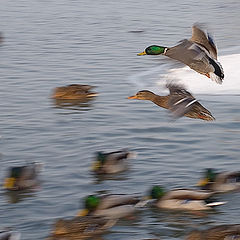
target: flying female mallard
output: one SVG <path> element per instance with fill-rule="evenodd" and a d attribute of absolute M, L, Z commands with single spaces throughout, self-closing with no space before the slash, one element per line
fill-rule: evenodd
<path fill-rule="evenodd" d="M 215 119 L 210 112 L 205 108 L 187 91 L 186 91 L 184 87 L 178 85 L 172 84 L 166 86 L 169 88 L 170 94 L 166 96 L 161 96 L 157 95 L 150 91 L 146 90 L 139 91 L 136 95 L 128 97 L 128 99 L 150 100 L 151 101 L 157 105 L 163 108 L 169 109 L 172 113 L 175 118 L 182 117 L 180 116 L 185 116 L 190 118 L 194 118 L 201 119 L 208 121 L 212 121 L 215 120 Z"/>
<path fill-rule="evenodd" d="M 221 84 L 224 78 L 224 74 L 223 69 L 221 65 L 217 60 L 217 51 L 216 46 L 211 36 L 202 29 L 201 30 L 200 26 L 195 24 L 192 28 L 192 35 L 191 39 L 187 40 L 187 39 L 182 40 L 179 44 L 173 47 L 165 47 L 156 45 L 152 45 L 146 48 L 143 52 L 137 55 L 157 55 L 162 54 L 179 61 L 185 64 L 197 72 L 206 76 L 219 84 Z"/>

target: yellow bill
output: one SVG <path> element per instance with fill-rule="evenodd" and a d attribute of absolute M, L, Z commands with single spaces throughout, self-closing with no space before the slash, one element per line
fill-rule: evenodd
<path fill-rule="evenodd" d="M 94 161 L 91 167 L 92 171 L 94 171 L 98 170 L 101 166 L 101 165 L 99 161 L 95 161 L 95 163 Z"/>
<path fill-rule="evenodd" d="M 137 96 L 135 95 L 133 96 L 128 97 L 128 99 L 137 99 Z"/>
<path fill-rule="evenodd" d="M 146 55 L 146 52 L 144 50 L 143 52 L 136 54 L 139 56 Z"/>
<path fill-rule="evenodd" d="M 197 186 L 206 186 L 208 183 L 209 182 L 207 178 L 204 178 L 200 180 L 197 184 Z"/>
<path fill-rule="evenodd" d="M 82 209 L 84 210 L 80 210 L 77 214 L 77 216 L 82 216 L 82 217 L 87 215 L 89 212 L 87 209 Z"/>
<path fill-rule="evenodd" d="M 15 184 L 16 179 L 14 178 L 6 178 L 3 186 L 4 188 L 9 189 L 13 188 Z"/>

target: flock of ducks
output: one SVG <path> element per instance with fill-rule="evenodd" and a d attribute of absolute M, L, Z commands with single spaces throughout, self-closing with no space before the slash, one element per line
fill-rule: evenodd
<path fill-rule="evenodd" d="M 61 239 L 84 239 L 103 232 L 115 225 L 119 219 L 131 217 L 140 208 L 151 206 L 162 209 L 193 212 L 206 211 L 223 204 L 226 202 L 216 200 L 217 194 L 232 191 L 240 190 L 240 172 L 225 172 L 217 173 L 212 169 L 207 169 L 203 177 L 198 184 L 203 189 L 174 189 L 167 191 L 161 186 L 157 185 L 148 190 L 144 196 L 135 194 L 125 194 L 91 195 L 86 197 L 83 202 L 84 209 L 79 211 L 74 218 L 69 220 L 59 219 L 55 224 L 48 240 Z M 162 54 L 184 63 L 197 72 L 205 75 L 221 85 L 224 75 L 221 64 L 217 60 L 217 50 L 212 38 L 209 34 L 202 29 L 199 25 L 195 24 L 192 28 L 192 37 L 188 40 L 183 40 L 176 46 L 170 48 L 154 45 L 147 47 L 143 52 L 137 55 L 157 55 Z M 168 84 L 167 87 L 171 93 L 166 96 L 159 96 L 147 90 L 139 91 L 136 95 L 128 97 L 131 99 L 148 100 L 165 109 L 169 109 L 175 119 L 183 116 L 210 121 L 215 119 L 210 112 L 205 108 L 182 86 L 175 84 Z M 36 188 L 39 184 L 39 164 L 31 163 L 24 166 L 10 168 L 4 183 L 4 188 L 9 191 L 19 191 Z M 134 156 L 127 149 L 108 153 L 98 152 L 92 166 L 92 171 L 98 175 L 116 174 L 128 169 L 128 159 Z M 232 225 L 222 225 L 208 229 L 204 231 L 193 231 L 186 236 L 186 240 L 221 240 L 240 239 L 240 224 Z M 56 88 L 51 97 L 57 100 L 77 100 L 81 101 L 95 97 L 97 93 L 91 91 L 93 87 L 86 85 L 72 84 L 72 85 Z M 7 229 L 0 232 L 0 240 L 15 240 L 20 239 L 20 235 L 13 231 Z"/>

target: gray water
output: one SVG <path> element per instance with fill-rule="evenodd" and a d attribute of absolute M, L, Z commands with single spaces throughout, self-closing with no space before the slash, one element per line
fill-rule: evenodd
<path fill-rule="evenodd" d="M 44 169 L 40 176 L 42 180 L 41 189 L 33 193 L 18 195 L 11 195 L 0 189 L 0 227 L 12 227 L 21 232 L 24 240 L 42 240 L 48 236 L 54 222 L 61 217 L 72 218 L 82 206 L 82 200 L 86 195 L 102 191 L 114 193 L 138 193 L 145 194 L 153 184 L 160 184 L 169 189 L 177 187 L 194 187 L 205 167 L 213 167 L 219 170 L 239 170 L 240 142 L 240 124 L 238 87 L 234 94 L 217 94 L 212 90 L 202 94 L 196 93 L 202 104 L 209 109 L 216 118 L 215 123 L 185 118 L 173 122 L 166 111 L 149 102 L 128 100 L 127 97 L 136 93 L 144 87 L 157 93 L 161 91 L 158 78 L 153 69 L 165 72 L 173 67 L 183 67 L 161 56 L 156 58 L 150 56 L 142 57 L 137 56 L 145 47 L 154 43 L 173 47 L 180 39 L 191 37 L 191 25 L 196 22 L 204 22 L 212 30 L 221 56 L 227 56 L 229 60 L 225 66 L 235 66 L 229 74 L 239 71 L 239 59 L 231 62 L 232 54 L 240 54 L 239 44 L 240 40 L 240 2 L 236 0 L 221 0 L 147 1 L 126 0 L 122 1 L 75 1 L 57 0 L 47 1 L 27 0 L 9 1 L 1 1 L 0 29 L 5 39 L 0 49 L 1 62 L 0 129 L 1 156 L 0 180 L 3 181 L 8 167 L 22 165 L 27 161 L 36 161 L 44 163 Z M 147 208 L 138 212 L 135 221 L 121 221 L 102 237 L 106 240 L 155 238 L 168 239 L 183 239 L 186 233 L 194 228 L 204 228 L 224 223 L 239 223 L 239 193 L 224 194 L 220 199 L 229 202 L 214 212 L 203 216 L 163 211 Z M 90 166 L 96 151 L 112 151 L 127 148 L 137 153 L 137 157 L 130 162 L 130 169 L 122 174 L 105 179 L 97 179 L 90 173 Z M 73 83 L 96 85 L 99 97 L 87 104 L 76 106 L 58 106 L 49 98 L 55 87 Z M 230 78 L 226 72 L 225 81 L 238 81 L 238 73 Z M 149 75 L 144 75 L 149 70 Z"/>

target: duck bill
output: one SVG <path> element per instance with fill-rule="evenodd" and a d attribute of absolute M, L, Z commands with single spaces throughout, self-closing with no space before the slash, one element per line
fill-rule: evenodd
<path fill-rule="evenodd" d="M 84 210 L 80 210 L 77 215 L 78 216 L 82 217 L 88 215 L 89 211 L 86 209 L 82 209 Z"/>
<path fill-rule="evenodd" d="M 3 187 L 7 189 L 12 189 L 14 187 L 16 180 L 15 178 L 6 178 L 4 182 L 4 183 Z"/>
<path fill-rule="evenodd" d="M 137 96 L 135 95 L 133 96 L 128 97 L 128 99 L 137 99 Z"/>
<path fill-rule="evenodd" d="M 136 54 L 139 56 L 146 55 L 146 52 L 144 50 L 143 52 Z"/>
<path fill-rule="evenodd" d="M 198 186 L 202 187 L 207 185 L 209 181 L 208 180 L 207 178 L 203 178 L 205 179 L 201 179 L 197 184 L 197 186 Z"/>
<path fill-rule="evenodd" d="M 97 171 L 100 167 L 100 163 L 97 161 L 93 162 L 93 163 L 91 167 L 92 172 L 93 171 Z"/>

